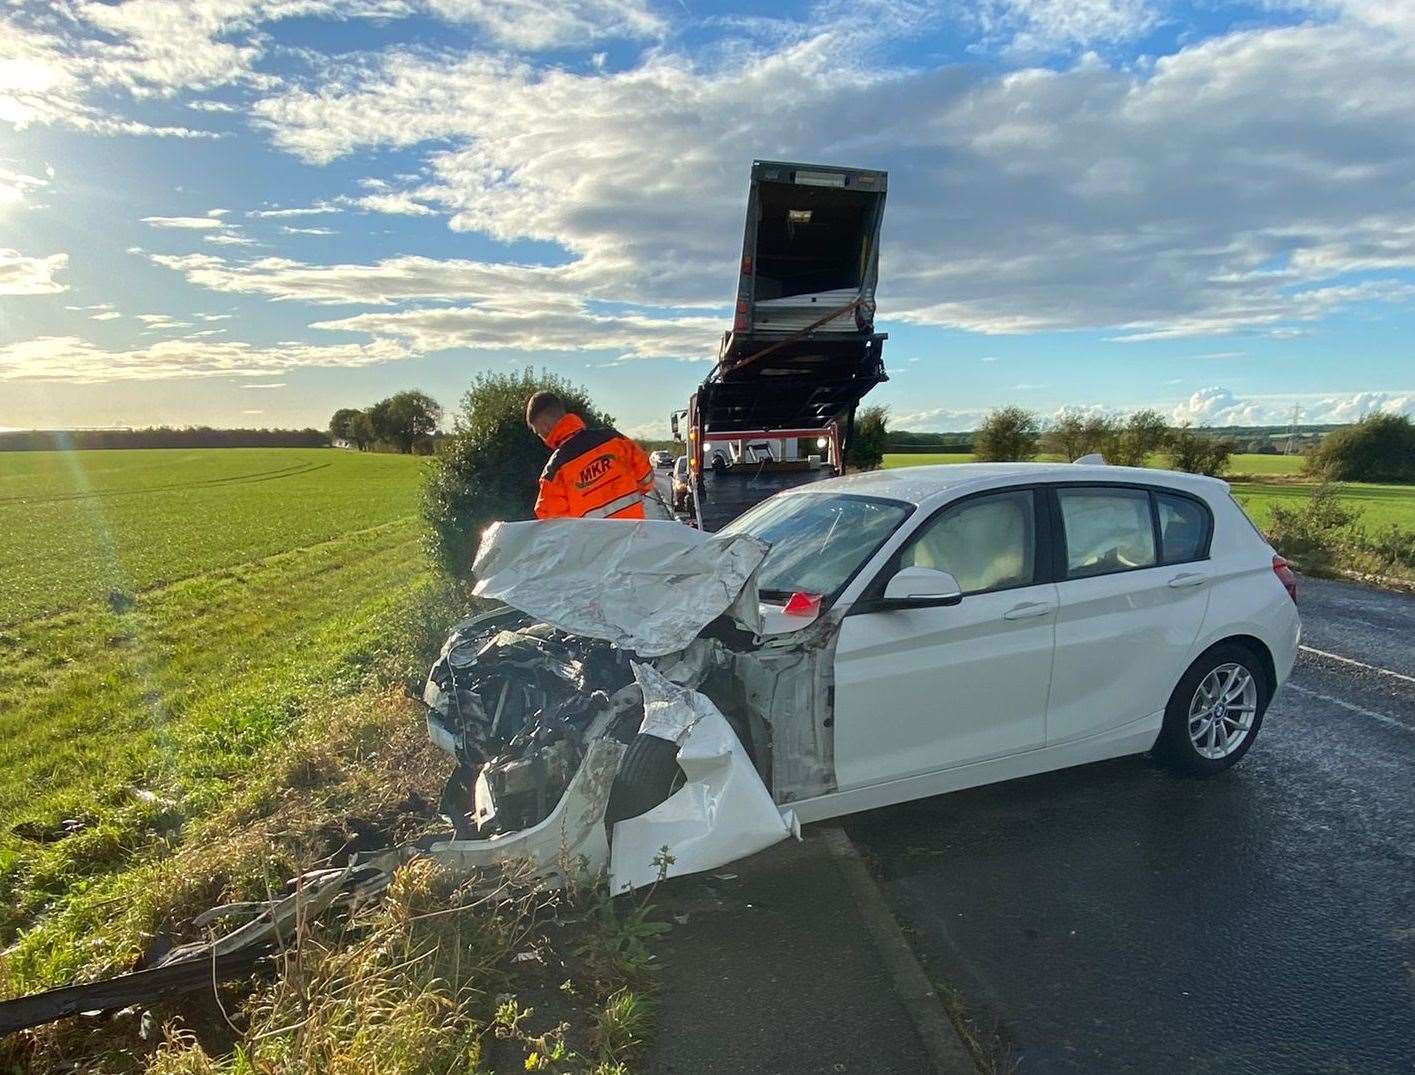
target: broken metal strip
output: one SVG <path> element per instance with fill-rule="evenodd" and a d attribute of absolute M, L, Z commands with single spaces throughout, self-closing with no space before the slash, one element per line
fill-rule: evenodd
<path fill-rule="evenodd" d="M 258 945 L 211 958 L 193 958 L 96 982 L 64 987 L 0 1003 L 0 1036 L 86 1012 L 115 1010 L 171 994 L 187 993 L 245 973 L 270 952 L 267 947 Z"/>

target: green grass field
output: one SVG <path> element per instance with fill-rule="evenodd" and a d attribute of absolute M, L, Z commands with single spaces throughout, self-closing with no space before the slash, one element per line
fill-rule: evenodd
<path fill-rule="evenodd" d="M 323 449 L 211 449 L 0 453 L 0 547 L 6 548 L 7 576 L 0 598 L 0 625 L 102 598 L 113 590 L 132 593 L 218 569 L 249 563 L 274 553 L 343 537 L 355 531 L 411 517 L 416 509 L 418 459 L 409 456 L 355 453 Z"/>
<path fill-rule="evenodd" d="M 173 800 L 189 820 L 210 813 L 242 776 L 312 708 L 358 691 L 375 668 L 416 626 L 408 617 L 430 577 L 422 552 L 416 508 L 420 461 L 412 457 L 298 449 L 0 453 L 0 534 L 7 556 L 0 654 L 0 898 L 0 948 L 21 927 L 152 854 L 164 841 L 130 818 L 133 787 Z M 88 819 L 82 837 L 38 846 L 13 834 L 17 824 L 51 830 L 64 818 Z M 36 972 L 40 980 L 62 980 L 83 961 L 81 949 Z"/>

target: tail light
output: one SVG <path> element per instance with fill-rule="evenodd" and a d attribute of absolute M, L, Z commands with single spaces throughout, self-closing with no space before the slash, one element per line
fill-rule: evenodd
<path fill-rule="evenodd" d="M 739 301 L 736 305 L 735 317 L 733 327 L 735 331 L 746 331 L 749 327 L 749 304 L 745 301 Z"/>
<path fill-rule="evenodd" d="M 822 596 L 818 594 L 809 594 L 802 592 L 794 592 L 783 606 L 783 613 L 787 615 L 800 616 L 815 616 L 820 608 Z"/>
<path fill-rule="evenodd" d="M 1297 586 L 1296 577 L 1287 560 L 1279 555 L 1274 555 L 1272 562 L 1272 569 L 1294 603 L 1297 601 Z"/>

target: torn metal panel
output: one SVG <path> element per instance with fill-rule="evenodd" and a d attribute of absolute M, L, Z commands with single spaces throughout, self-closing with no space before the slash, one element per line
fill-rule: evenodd
<path fill-rule="evenodd" d="M 649 665 L 634 664 L 634 674 L 644 693 L 644 723 L 640 731 L 678 743 L 678 764 L 686 779 L 683 785 L 651 811 L 614 825 L 610 863 L 610 888 L 616 893 L 654 883 L 662 876 L 676 876 L 711 869 L 759 851 L 800 831 L 793 813 L 779 811 L 736 734 L 716 706 L 701 693 L 672 682 Z M 672 861 L 658 861 L 665 848 Z"/>
<path fill-rule="evenodd" d="M 520 831 L 483 840 L 456 840 L 432 844 L 428 854 L 455 871 L 464 872 L 496 864 L 529 861 L 550 884 L 560 884 L 581 871 L 593 876 L 601 872 L 610 859 L 604 819 L 613 780 L 625 748 L 614 739 L 600 739 L 591 744 L 583 762 L 553 810 L 540 823 Z"/>
<path fill-rule="evenodd" d="M 601 639 L 646 658 L 665 655 L 685 648 L 707 625 L 728 611 L 742 629 L 758 634 L 762 625 L 753 576 L 767 553 L 767 544 L 750 535 L 710 535 L 675 523 L 657 520 L 554 519 L 494 524 L 486 530 L 473 565 L 476 596 L 500 600 L 567 633 Z"/>
<path fill-rule="evenodd" d="M 754 744 L 759 762 L 764 762 L 776 802 L 783 804 L 832 792 L 837 788 L 834 759 L 833 689 L 835 648 L 841 619 L 836 615 L 823 618 L 787 641 L 783 639 L 746 652 L 732 653 L 732 678 L 742 695 L 742 708 L 765 728 L 766 743 Z"/>

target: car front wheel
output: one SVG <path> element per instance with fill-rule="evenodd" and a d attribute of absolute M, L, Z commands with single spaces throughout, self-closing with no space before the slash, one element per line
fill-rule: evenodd
<path fill-rule="evenodd" d="M 1155 748 L 1155 756 L 1173 768 L 1193 775 L 1210 776 L 1231 767 L 1248 751 L 1258 732 L 1269 700 L 1264 671 L 1250 650 L 1241 645 L 1224 643 L 1210 649 L 1193 664 L 1176 687 L 1167 705 L 1163 727 Z"/>

